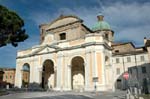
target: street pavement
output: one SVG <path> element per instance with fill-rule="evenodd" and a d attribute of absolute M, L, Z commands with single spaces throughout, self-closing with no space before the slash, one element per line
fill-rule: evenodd
<path fill-rule="evenodd" d="M 125 99 L 125 92 L 119 91 L 115 92 L 96 92 L 98 93 L 92 92 L 29 92 L 17 93 L 13 93 L 8 95 L 2 96 L 0 96 L 0 99 Z"/>
<path fill-rule="evenodd" d="M 67 94 L 69 95 L 63 95 L 53 96 L 49 97 L 49 96 L 34 98 L 29 98 L 32 99 L 94 99 L 86 96 L 80 95 L 71 95 Z"/>

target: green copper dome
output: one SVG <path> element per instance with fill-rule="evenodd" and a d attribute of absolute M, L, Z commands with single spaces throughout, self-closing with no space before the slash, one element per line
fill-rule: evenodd
<path fill-rule="evenodd" d="M 103 21 L 99 21 L 93 26 L 92 30 L 94 31 L 99 30 L 111 30 L 111 28 L 109 24 L 107 22 Z"/>
<path fill-rule="evenodd" d="M 98 22 L 94 25 L 92 29 L 93 31 L 100 30 L 111 30 L 111 28 L 109 24 L 105 21 L 103 19 L 104 16 L 102 15 L 98 15 L 97 18 L 98 18 Z"/>

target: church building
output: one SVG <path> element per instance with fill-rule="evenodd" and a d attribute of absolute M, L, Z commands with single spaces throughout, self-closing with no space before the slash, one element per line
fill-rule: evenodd
<path fill-rule="evenodd" d="M 92 28 L 92 29 L 88 28 L 87 26 L 83 24 L 83 20 L 76 16 L 70 15 L 66 16 L 62 15 L 53 21 L 47 24 L 40 25 L 40 44 L 32 47 L 28 49 L 19 51 L 17 53 L 16 65 L 16 69 L 15 86 L 20 88 L 24 86 L 23 71 L 28 71 L 29 80 L 27 80 L 28 85 L 34 83 L 36 83 L 44 89 L 48 88 L 54 90 L 59 90 L 68 91 L 72 90 L 83 91 L 91 91 L 95 90 L 102 91 L 108 91 L 113 90 L 114 86 L 113 81 L 114 76 L 112 62 L 112 47 L 111 47 L 113 40 L 114 33 L 111 29 L 110 25 L 104 21 L 104 16 L 100 14 L 97 17 L 98 20 Z"/>

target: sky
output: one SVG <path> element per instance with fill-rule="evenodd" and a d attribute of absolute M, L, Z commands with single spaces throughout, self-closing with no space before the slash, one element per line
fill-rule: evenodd
<path fill-rule="evenodd" d="M 115 33 L 114 38 L 115 42 L 133 42 L 137 48 L 138 47 L 143 46 L 143 41 L 144 37 L 150 38 L 150 0 L 0 0 L 0 4 L 7 7 L 9 9 L 14 11 L 24 20 L 25 24 L 24 28 L 26 29 L 26 33 L 29 35 L 29 39 L 23 42 L 19 43 L 18 47 L 14 47 L 10 45 L 5 46 L 0 48 L 0 67 L 11 67 L 15 68 L 16 66 L 16 59 L 17 51 L 19 50 L 26 49 L 39 44 L 40 33 L 39 29 L 39 25 L 45 23 L 49 23 L 53 20 L 60 16 L 61 14 L 68 15 L 75 15 L 84 20 L 84 24 L 90 28 L 95 24 L 97 20 L 96 16 L 100 13 L 101 13 L 105 16 L 104 19 L 106 21 L 110 24 L 111 28 Z"/>

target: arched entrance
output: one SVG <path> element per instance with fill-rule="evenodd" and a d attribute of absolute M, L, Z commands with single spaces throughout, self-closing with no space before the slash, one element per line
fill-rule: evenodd
<path fill-rule="evenodd" d="M 44 61 L 43 66 L 42 79 L 42 85 L 41 83 L 42 87 L 42 88 L 47 89 L 53 89 L 55 85 L 54 77 L 55 79 L 54 74 L 54 65 L 53 61 L 48 59 L 49 60 Z"/>
<path fill-rule="evenodd" d="M 27 63 L 25 63 L 22 68 L 22 86 L 23 88 L 27 88 L 29 86 L 30 78 L 30 65 Z"/>
<path fill-rule="evenodd" d="M 74 57 L 71 62 L 72 66 L 71 72 L 72 74 L 71 80 L 72 78 L 71 82 L 72 88 L 74 90 L 83 90 L 84 89 L 85 81 L 85 74 L 84 63 L 84 59 L 82 57 L 79 56 L 75 57 Z"/>

